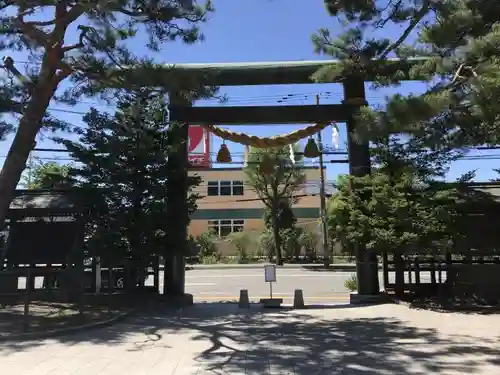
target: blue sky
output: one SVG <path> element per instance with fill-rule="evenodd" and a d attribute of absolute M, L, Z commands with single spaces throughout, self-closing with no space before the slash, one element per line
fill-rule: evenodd
<path fill-rule="evenodd" d="M 202 43 L 190 46 L 174 43 L 165 44 L 161 53 L 152 54 L 145 49 L 145 39 L 139 37 L 131 46 L 135 53 L 152 56 L 159 62 L 180 63 L 246 62 L 292 60 L 315 60 L 328 58 L 314 54 L 311 36 L 318 28 L 327 27 L 335 34 L 341 32 L 341 26 L 337 20 L 328 16 L 321 0 L 254 0 L 245 2 L 232 0 L 213 0 L 216 11 L 202 28 L 206 40 Z M 277 105 L 280 99 L 288 95 L 290 104 L 313 104 L 315 94 L 320 94 L 322 103 L 339 103 L 342 98 L 341 86 L 334 84 L 320 85 L 290 85 L 250 87 L 234 87 L 223 89 L 230 99 L 226 105 Z M 491 171 L 499 163 L 495 160 L 466 160 L 455 163 L 450 170 L 449 178 L 453 179 L 465 172 L 477 169 L 476 181 L 487 180 L 497 175 Z M 53 114 L 76 125 L 81 122 L 81 115 L 77 112 L 86 112 L 92 105 L 102 110 L 113 110 L 109 106 L 92 99 L 86 99 L 74 107 L 65 107 L 58 104 L 50 107 L 57 110 Z M 370 104 L 383 104 L 386 95 L 396 92 L 406 94 L 410 92 L 418 93 L 425 89 L 424 83 L 408 82 L 395 89 L 379 91 L 368 90 L 367 95 Z M 230 127 L 236 131 L 263 136 L 287 133 L 304 125 L 256 126 L 247 126 Z M 348 169 L 344 164 L 328 165 L 327 179 L 334 180 L 339 173 L 346 173 Z M 238 154 L 244 152 L 240 145 L 228 144 L 236 160 Z M 62 154 L 37 153 L 38 157 L 65 159 Z M 6 155 L 10 143 L 10 139 L 0 144 L 0 155 Z M 322 134 L 327 146 L 331 143 L 331 129 L 326 129 Z M 339 124 L 341 148 L 345 141 L 345 124 Z M 396 27 L 383 31 L 389 36 L 396 36 L 400 33 Z M 40 140 L 37 147 L 54 147 L 48 140 Z M 212 152 L 216 153 L 220 144 L 220 139 L 214 139 Z M 12 54 L 16 61 L 25 61 L 27 57 L 20 54 Z M 198 105 L 218 105 L 215 99 Z M 78 113 L 64 113 L 56 109 L 70 110 Z M 489 153 L 484 151 L 480 155 Z"/>

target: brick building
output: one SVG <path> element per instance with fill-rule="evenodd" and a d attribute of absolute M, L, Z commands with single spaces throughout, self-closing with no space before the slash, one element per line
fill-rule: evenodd
<path fill-rule="evenodd" d="M 190 171 L 190 175 L 197 175 L 202 178 L 202 182 L 195 191 L 203 198 L 198 200 L 198 209 L 194 214 L 189 229 L 190 234 L 195 236 L 211 230 L 223 237 L 232 232 L 239 231 L 261 231 L 264 226 L 263 216 L 264 212 L 264 206 L 253 189 L 245 183 L 246 177 L 242 168 L 200 168 Z M 305 167 L 306 181 L 301 189 L 295 193 L 300 197 L 293 209 L 298 221 L 298 225 L 317 226 L 319 218 L 320 202 L 319 191 L 320 171 L 319 167 Z"/>

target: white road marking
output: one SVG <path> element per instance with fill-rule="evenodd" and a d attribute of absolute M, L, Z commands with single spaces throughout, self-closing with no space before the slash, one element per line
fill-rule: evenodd
<path fill-rule="evenodd" d="M 333 273 L 321 272 L 323 273 L 311 274 L 283 274 L 277 273 L 277 279 L 286 277 L 303 278 L 330 277 L 346 277 L 350 276 L 354 274 L 354 272 L 337 272 Z M 215 279 L 226 278 L 257 277 L 264 279 L 264 274 L 241 274 L 236 273 L 232 274 L 220 275 L 186 274 L 186 279 Z M 430 275 L 422 274 L 420 279 L 430 279 Z"/>
<path fill-rule="evenodd" d="M 309 301 L 313 300 L 318 301 L 345 301 L 349 300 L 349 294 L 347 293 L 343 295 L 322 296 L 318 296 L 304 297 L 304 300 Z M 239 296 L 228 296 L 218 295 L 216 296 L 199 296 L 200 301 L 219 301 L 227 300 L 225 301 L 234 300 L 232 301 L 238 300 Z M 271 297 L 268 295 L 260 295 L 262 296 L 256 295 L 258 296 L 249 296 L 250 301 L 254 302 L 258 300 Z M 285 300 L 290 300 L 294 298 L 291 296 L 274 295 L 273 293 L 273 297 L 279 297 Z M 194 296 L 195 300 L 197 299 L 197 296 Z"/>
<path fill-rule="evenodd" d="M 191 275 L 188 274 L 186 278 L 194 278 L 198 279 L 203 278 L 203 279 L 216 278 L 229 278 L 252 277 L 262 277 L 264 280 L 264 274 L 240 274 L 236 273 L 231 275 L 201 275 L 200 274 L 196 275 L 193 274 Z M 331 273 L 323 274 L 283 274 L 277 273 L 277 278 L 290 277 L 312 278 L 317 277 L 331 277 L 340 276 L 344 277 L 349 276 L 353 273 L 347 273 L 339 274 L 341 273 L 329 274 Z"/>
<path fill-rule="evenodd" d="M 232 293 L 224 292 L 200 292 L 195 294 L 198 295 L 205 295 L 209 296 L 211 295 L 216 296 L 220 295 L 225 296 L 229 295 Z M 273 292 L 273 296 L 292 296 L 295 294 L 291 293 L 277 293 Z M 262 294 L 264 293 L 259 293 Z"/>
<path fill-rule="evenodd" d="M 214 286 L 218 284 L 215 283 L 187 283 L 185 284 L 186 288 L 188 286 Z"/>

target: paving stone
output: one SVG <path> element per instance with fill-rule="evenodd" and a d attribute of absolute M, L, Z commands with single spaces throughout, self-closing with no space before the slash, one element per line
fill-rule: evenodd
<path fill-rule="evenodd" d="M 385 305 L 366 307 L 345 307 L 299 310 L 288 309 L 273 311 L 263 310 L 253 307 L 248 310 L 238 309 L 237 305 L 215 304 L 204 304 L 181 310 L 158 312 L 134 316 L 117 325 L 61 337 L 28 342 L 0 344 L 0 374 L 35 375 L 103 375 L 277 375 L 386 374 L 500 374 L 500 316 L 444 313 L 415 310 L 399 305 Z"/>

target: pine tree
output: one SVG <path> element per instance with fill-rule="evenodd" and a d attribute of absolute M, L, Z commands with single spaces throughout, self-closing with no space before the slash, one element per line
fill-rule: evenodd
<path fill-rule="evenodd" d="M 3 74 L 0 80 L 0 140 L 5 140 L 6 136 L 10 135 L 16 128 L 15 122 L 23 115 L 25 108 L 29 101 L 30 97 L 31 78 L 22 74 L 15 66 L 13 60 L 9 57 L 5 57 L 2 66 L 7 74 Z M 70 124 L 55 117 L 49 113 L 45 113 L 40 122 L 40 128 L 41 132 L 38 136 L 43 136 L 47 133 L 54 133 L 60 131 L 68 132 L 71 128 Z"/>
<path fill-rule="evenodd" d="M 173 129 L 166 130 L 163 115 L 166 104 L 156 93 L 149 90 L 142 90 L 137 93 L 129 94 L 127 99 L 120 102 L 114 116 L 92 109 L 84 118 L 85 125 L 76 130 L 79 137 L 78 141 L 61 140 L 80 167 L 73 168 L 70 173 L 74 183 L 85 191 L 100 191 L 95 212 L 101 213 L 93 219 L 91 228 L 93 232 L 89 247 L 105 258 L 129 258 L 136 267 L 145 266 L 148 258 L 153 255 L 163 255 L 169 228 L 167 213 L 168 158 L 172 146 L 167 146 L 169 134 Z M 189 199 L 190 214 L 195 210 L 197 195 L 192 194 Z M 197 185 L 200 181 L 198 177 L 189 177 L 189 187 Z"/>
<path fill-rule="evenodd" d="M 342 35 L 334 36 L 326 29 L 322 29 L 312 38 L 316 51 L 339 60 L 339 64 L 322 68 L 314 76 L 318 81 L 329 82 L 344 77 L 373 77 L 375 88 L 400 84 L 403 77 L 427 82 L 430 88 L 421 95 L 392 95 L 385 106 L 376 108 L 364 107 L 356 117 L 357 125 L 357 136 L 369 141 L 392 134 L 399 134 L 433 152 L 447 153 L 450 149 L 482 144 L 497 144 L 499 139 L 499 107 L 491 104 L 498 102 L 500 93 L 500 61 L 499 57 L 500 33 L 500 13 L 495 3 L 488 0 L 424 0 L 408 1 L 390 0 L 383 2 L 368 0 L 324 0 L 328 13 L 344 22 Z M 408 73 L 397 71 L 387 75 L 386 62 L 392 58 L 398 58 L 413 65 Z M 392 31 L 384 33 L 384 29 L 390 26 Z M 394 32 L 395 28 L 401 30 L 399 34 Z"/>
<path fill-rule="evenodd" d="M 22 80 L 14 92 L 2 97 L 7 109 L 14 109 L 21 114 L 16 133 L 0 175 L 0 223 L 2 227 L 11 200 L 37 135 L 40 131 L 50 103 L 56 101 L 75 103 L 83 95 L 109 94 L 107 87 L 112 86 L 130 89 L 130 75 L 125 79 L 114 73 L 128 66 L 142 67 L 139 78 L 152 76 L 152 62 L 134 54 L 130 44 L 143 35 L 148 39 L 147 48 L 158 52 L 164 42 L 179 39 L 187 43 L 194 43 L 202 37 L 196 25 L 205 20 L 208 12 L 212 10 L 210 3 L 203 7 L 181 0 L 20 0 L 3 0 L 0 4 L 0 48 L 4 53 L 21 50 L 28 52 L 28 67 L 24 74 L 18 75 L 15 63 L 5 64 L 6 68 Z M 212 88 L 205 89 L 203 81 L 194 78 L 188 79 L 165 73 L 149 79 L 149 81 L 174 88 L 192 98 L 212 94 Z M 61 83 L 69 79 L 72 83 L 67 90 L 60 92 Z M 76 31 L 76 37 L 72 37 L 72 32 Z"/>
<path fill-rule="evenodd" d="M 376 77 L 375 86 L 397 85 L 405 75 L 399 71 L 388 77 L 382 74 L 383 62 L 390 58 L 406 59 L 420 57 L 419 62 L 413 61 L 413 66 L 409 73 L 409 78 L 428 81 L 430 87 L 423 95 L 392 95 L 384 109 L 364 108 L 359 119 L 359 131 L 364 131 L 366 137 L 372 137 L 376 134 L 398 133 L 402 132 L 426 138 L 428 147 L 436 147 L 443 144 L 459 147 L 482 144 L 498 144 L 500 134 L 500 110 L 496 104 L 500 99 L 500 12 L 495 2 L 487 0 L 432 0 L 375 2 L 371 0 L 324 0 L 329 14 L 345 20 L 344 34 L 334 38 L 327 29 L 322 29 L 312 38 L 316 51 L 337 58 L 342 62 L 334 69 L 327 67 L 317 72 L 316 78 L 321 81 L 330 81 L 335 75 L 366 74 Z M 399 25 L 402 31 L 392 39 L 383 33 L 384 27 Z M 372 35 L 385 35 L 378 38 Z"/>
<path fill-rule="evenodd" d="M 358 244 L 363 244 L 367 250 L 379 254 L 387 252 L 397 257 L 410 253 L 421 253 L 442 254 L 452 248 L 453 244 L 463 234 L 457 226 L 460 205 L 468 200 L 468 195 L 462 193 L 460 187 L 472 178 L 473 174 L 466 174 L 459 179 L 458 184 L 451 184 L 443 181 L 451 161 L 460 157 L 460 152 L 431 152 L 412 142 L 404 143 L 395 136 L 376 141 L 372 150 L 374 166 L 371 175 L 363 177 L 351 177 L 343 176 L 339 179 L 338 191 L 331 200 L 328 209 L 328 221 L 331 235 L 351 249 L 355 249 Z M 378 281 L 374 278 L 372 282 L 378 285 Z"/>

